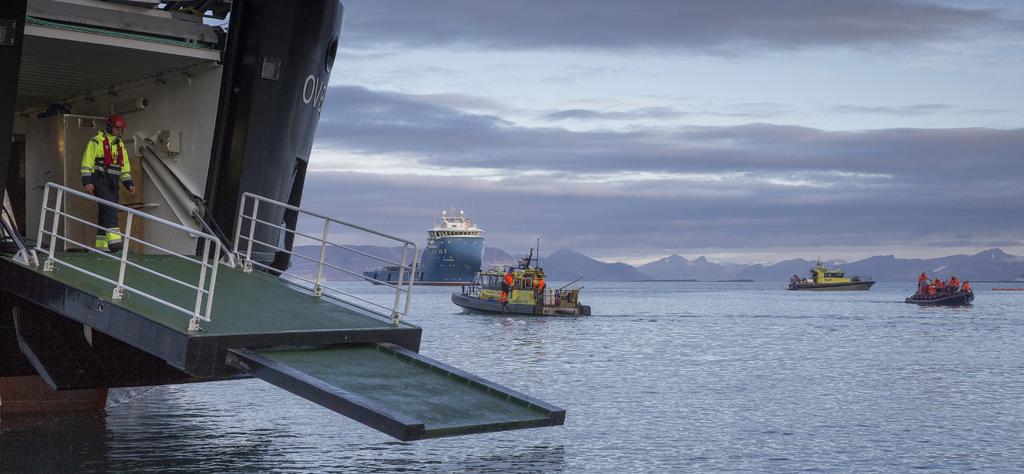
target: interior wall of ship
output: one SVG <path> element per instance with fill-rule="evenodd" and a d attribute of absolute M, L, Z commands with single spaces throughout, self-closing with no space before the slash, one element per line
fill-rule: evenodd
<path fill-rule="evenodd" d="M 145 103 L 145 109 L 118 110 L 129 126 L 124 134 L 133 176 L 137 189 L 133 196 L 121 187 L 120 202 L 170 221 L 199 229 L 191 219 L 184 219 L 172 211 L 172 197 L 164 195 L 153 183 L 152 161 L 144 162 L 140 147 L 147 144 L 156 149 L 155 158 L 164 164 L 191 194 L 201 197 L 209 166 L 209 152 L 212 141 L 221 67 L 212 64 L 192 68 L 187 75 L 177 73 L 160 78 L 140 81 L 112 95 L 100 90 L 89 99 L 70 103 L 70 112 L 52 115 L 40 110 L 29 111 L 16 116 L 14 129 L 23 136 L 25 149 L 24 180 L 25 221 L 20 227 L 31 240 L 37 235 L 44 187 L 48 181 L 82 191 L 80 164 L 88 140 L 104 127 L 112 105 L 123 108 L 125 103 Z M 135 220 L 132 233 L 156 245 L 188 255 L 196 250 L 196 238 L 160 225 Z M 95 228 L 66 219 L 61 224 L 62 234 L 86 246 L 93 246 Z M 71 198 L 67 203 L 68 212 L 94 223 L 97 211 L 95 203 Z M 173 141 L 168 147 L 154 146 L 162 136 Z M 157 253 L 137 246 L 131 249 L 137 252 Z M 122 212 L 120 228 L 124 229 L 124 216 Z"/>

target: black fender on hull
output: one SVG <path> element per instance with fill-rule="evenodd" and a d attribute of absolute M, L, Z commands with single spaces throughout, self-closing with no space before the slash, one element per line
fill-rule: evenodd
<path fill-rule="evenodd" d="M 306 169 L 338 44 L 344 8 L 338 0 L 277 1 L 265 0 L 248 0 L 233 3 L 230 22 L 217 118 L 205 195 L 207 217 L 230 242 L 233 238 L 241 195 L 248 192 L 296 206 L 300 205 Z M 256 245 L 253 249 L 261 252 L 256 260 L 284 271 L 290 264 L 287 253 Z M 260 208 L 259 219 L 294 229 L 297 215 L 283 210 Z M 259 225 L 254 240 L 280 246 L 281 230 Z M 292 249 L 291 233 L 286 236 L 285 248 Z"/>

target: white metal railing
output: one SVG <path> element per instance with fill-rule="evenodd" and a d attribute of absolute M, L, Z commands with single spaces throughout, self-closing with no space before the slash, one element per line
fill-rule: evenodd
<path fill-rule="evenodd" d="M 121 300 L 127 293 L 136 294 L 175 310 L 192 316 L 188 329 L 192 331 L 199 330 L 199 320 L 210 321 L 215 287 L 223 244 L 214 235 L 197 231 L 188 227 L 54 183 L 48 183 L 45 187 L 35 250 L 48 256 L 43 265 L 43 271 L 53 271 L 56 263 L 97 279 L 114 285 L 112 299 Z M 133 221 L 139 219 L 160 224 L 201 239 L 203 249 L 201 257 L 189 256 L 167 249 L 132 235 Z M 198 284 L 193 284 L 170 275 L 139 264 L 130 259 L 129 244 L 138 244 L 198 265 Z M 129 267 L 195 291 L 195 302 L 191 309 L 140 290 L 126 281 L 127 271 Z M 113 232 L 96 224 L 70 214 L 62 209 L 68 196 L 103 204 L 126 214 L 126 224 L 123 232 Z M 61 217 L 90 227 L 114 233 L 122 237 L 122 249 L 116 253 L 104 252 L 61 235 L 59 231 Z M 116 281 L 61 259 L 58 255 L 56 246 L 58 241 L 120 262 Z M 54 206 L 50 207 L 51 189 L 55 193 Z M 49 237 L 49 247 L 44 247 L 44 236 Z M 47 224 L 47 216 L 52 216 L 52 223 Z"/>
<path fill-rule="evenodd" d="M 313 296 L 321 297 L 325 295 L 349 303 L 354 303 L 336 295 L 342 295 L 390 312 L 392 323 L 397 325 L 403 316 L 408 314 L 411 302 L 413 284 L 418 261 L 418 246 L 413 242 L 306 210 L 284 203 L 250 193 L 243 193 L 240 205 L 234 242 L 234 251 L 237 255 L 244 271 L 251 271 L 254 265 L 312 285 L 297 285 L 312 291 Z M 332 223 L 402 243 L 403 248 L 401 262 L 373 255 L 329 240 Z M 371 278 L 355 271 L 337 266 L 326 261 L 328 247 L 337 248 L 393 266 L 398 267 L 398 280 L 394 283 Z M 327 268 L 395 289 L 394 301 L 390 307 L 352 294 L 339 288 L 327 285 L 324 272 Z M 315 278 L 311 280 L 293 272 L 282 271 L 252 259 L 254 245 L 286 253 L 292 256 L 317 264 Z M 265 226 L 318 242 L 320 247 L 319 258 L 315 259 L 255 238 L 257 225 Z M 297 231 L 259 218 L 260 207 L 289 210 L 324 221 L 322 235 L 316 236 Z M 244 254 L 239 250 L 244 239 Z M 251 201 L 249 213 L 245 210 Z M 248 227 L 242 224 L 248 219 Z M 404 294 L 404 306 L 401 300 Z"/>

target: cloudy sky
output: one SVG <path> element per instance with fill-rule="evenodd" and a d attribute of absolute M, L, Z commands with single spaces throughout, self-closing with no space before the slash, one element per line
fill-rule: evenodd
<path fill-rule="evenodd" d="M 998 248 L 1024 255 L 1024 1 L 867 0 L 824 2 L 818 0 L 648 1 L 347 0 L 340 50 L 318 130 L 304 200 L 306 206 L 422 243 L 442 208 L 464 208 L 486 232 L 488 245 L 523 253 L 540 236 L 545 252 L 570 248 L 602 260 L 642 263 L 671 254 L 737 262 L 772 262 L 791 257 L 855 259 L 880 253 L 917 258 Z"/>

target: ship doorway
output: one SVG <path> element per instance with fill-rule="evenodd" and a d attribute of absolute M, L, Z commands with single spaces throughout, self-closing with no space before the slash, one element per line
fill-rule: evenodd
<path fill-rule="evenodd" d="M 170 221 L 183 220 L 171 211 L 170 198 L 147 178 L 140 149 L 148 145 L 162 153 L 161 158 L 172 164 L 185 184 L 205 182 L 205 156 L 194 158 L 207 148 L 212 132 L 222 53 L 213 29 L 199 22 L 179 20 L 170 13 L 110 5 L 55 2 L 29 4 L 25 21 L 21 55 L 16 74 L 17 90 L 12 113 L 14 132 L 22 135 L 18 157 L 7 164 L 10 174 L 20 165 L 22 182 L 11 177 L 6 182 L 18 228 L 31 241 L 36 241 L 45 184 L 51 182 L 82 191 L 81 162 L 88 140 L 105 126 L 106 117 L 113 113 L 124 116 L 129 126 L 124 137 L 136 193 L 129 196 L 123 189 L 119 203 L 146 210 Z M 96 228 L 65 218 L 57 231 L 76 243 L 59 242 L 58 250 L 94 248 Z M 96 204 L 73 197 L 65 202 L 65 211 L 85 221 L 96 222 Z M 165 242 L 160 235 L 151 235 L 162 247 L 176 250 L 194 246 L 194 242 Z M 131 234 L 142 239 L 145 230 L 135 225 Z M 174 31 L 151 30 L 138 26 L 152 23 L 154 28 L 170 28 Z M 120 229 L 125 229 L 125 215 L 120 215 Z M 52 8 L 61 3 L 69 12 Z M 74 10 L 78 18 L 64 17 Z M 125 23 L 129 17 L 140 24 Z"/>

